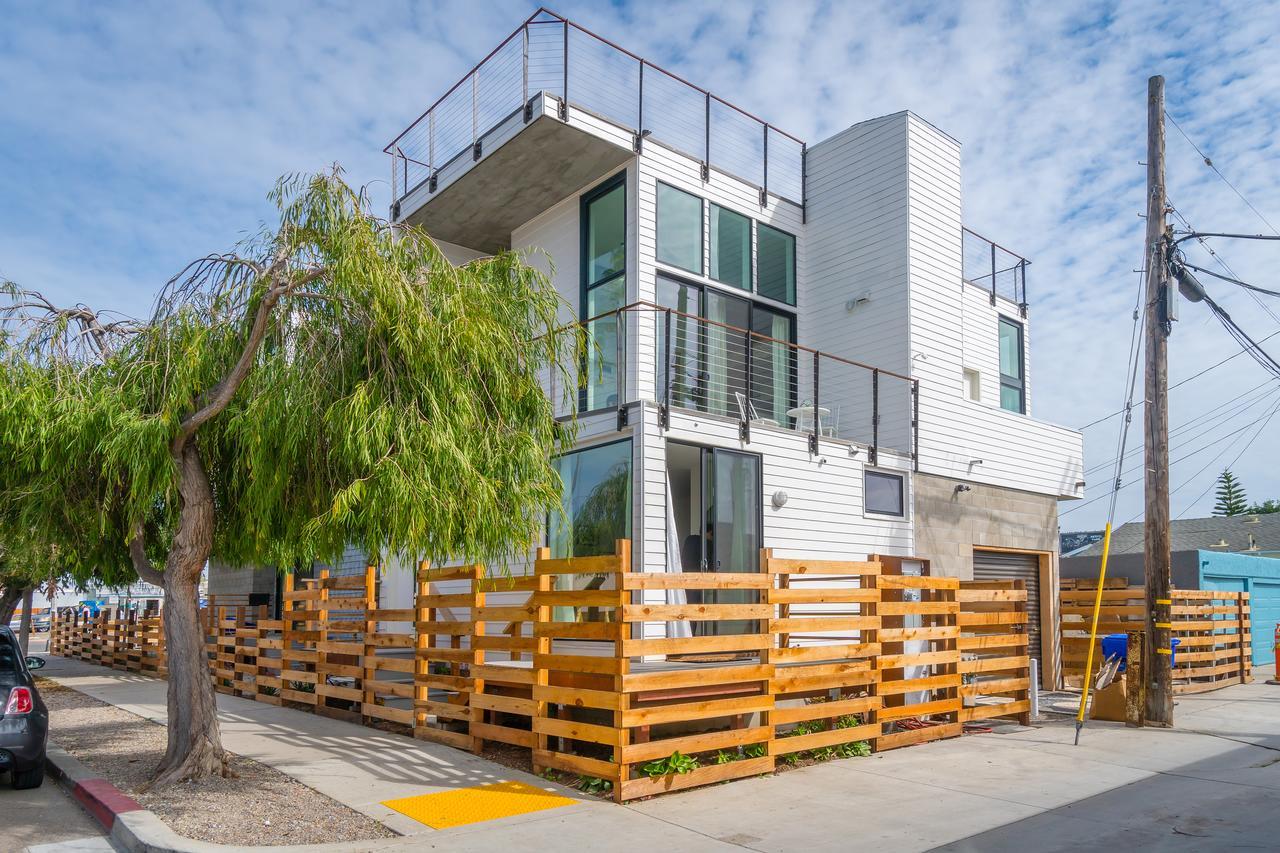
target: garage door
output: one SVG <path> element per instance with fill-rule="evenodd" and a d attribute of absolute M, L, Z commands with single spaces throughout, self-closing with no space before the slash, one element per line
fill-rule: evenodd
<path fill-rule="evenodd" d="M 1204 574 L 1201 584 L 1204 589 L 1228 591 L 1248 591 L 1250 595 L 1250 614 L 1252 641 L 1252 661 L 1255 666 L 1269 665 L 1274 661 L 1272 647 L 1276 624 L 1280 617 L 1280 582 L 1267 578 L 1247 578 Z"/>
<path fill-rule="evenodd" d="M 974 580 L 1001 581 L 1020 580 L 1025 582 L 1028 598 L 1027 602 L 1029 643 L 1029 655 L 1043 662 L 1041 643 L 1039 569 L 1039 555 L 974 550 Z"/>

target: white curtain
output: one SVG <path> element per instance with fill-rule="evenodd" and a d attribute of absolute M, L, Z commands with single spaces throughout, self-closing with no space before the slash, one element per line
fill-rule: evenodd
<path fill-rule="evenodd" d="M 666 476 L 666 572 L 671 573 L 679 573 L 683 572 L 679 537 L 675 522 L 673 503 L 673 494 L 669 472 Z M 668 623 L 668 638 L 692 638 L 691 624 L 688 620 L 679 620 Z M 685 589 L 667 589 L 665 603 L 669 605 L 684 605 L 688 603 Z"/>

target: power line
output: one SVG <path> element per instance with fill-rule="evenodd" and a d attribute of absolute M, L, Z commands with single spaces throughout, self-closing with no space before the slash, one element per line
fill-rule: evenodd
<path fill-rule="evenodd" d="M 1225 466 L 1228 470 L 1234 467 L 1235 465 L 1249 448 L 1265 430 L 1270 421 L 1280 409 L 1280 403 L 1273 407 L 1265 422 L 1263 422 L 1259 429 L 1229 464 Z M 1212 489 L 1217 480 L 1216 476 L 1214 481 L 1181 511 L 1176 517 L 1180 518 L 1194 507 Z M 1195 475 L 1187 480 L 1183 485 L 1177 488 L 1180 489 L 1205 470 L 1208 466 L 1207 464 Z M 1221 452 L 1210 464 L 1222 455 Z"/>
<path fill-rule="evenodd" d="M 1224 421 L 1254 406 L 1259 402 L 1280 392 L 1280 387 L 1275 387 L 1248 402 L 1229 410 L 1223 408 L 1232 405 L 1262 389 L 1273 384 L 1273 380 L 1269 379 L 1230 399 L 1218 404 L 1210 410 L 1174 428 L 1171 432 L 1171 436 L 1180 434 L 1203 421 L 1218 419 Z M 1086 476 L 1113 464 L 1115 460 L 1113 458 L 1097 464 L 1083 472 Z M 1142 448 L 1138 447 L 1127 452 L 1126 457 L 1139 452 Z"/>
<path fill-rule="evenodd" d="M 1280 232 L 1270 222 L 1217 167 L 1209 156 L 1202 151 L 1171 115 L 1165 110 L 1166 116 L 1183 137 L 1200 156 L 1204 162 L 1254 213 L 1262 221 L 1270 228 L 1273 233 L 1280 234 Z"/>
<path fill-rule="evenodd" d="M 1232 437 L 1256 425 L 1264 420 L 1269 420 L 1269 415 L 1265 415 L 1250 423 L 1223 435 L 1205 445 L 1178 458 L 1170 463 L 1170 467 L 1215 446 L 1220 442 Z M 1061 512 L 1060 517 L 1064 516 L 1090 505 L 1110 495 L 1103 494 L 1085 501 Z M 1116 491 L 1142 481 L 1135 480 L 1117 487 Z M 1124 473 L 1130 472 L 1141 466 L 1133 466 Z"/>
<path fill-rule="evenodd" d="M 1239 279 L 1221 274 L 1183 261 L 1182 265 L 1186 267 L 1219 279 L 1225 281 L 1232 283 L 1245 288 L 1251 291 L 1264 294 L 1271 296 L 1280 297 L 1280 291 L 1273 290 L 1250 284 Z"/>
<path fill-rule="evenodd" d="M 1245 353 L 1246 349 L 1241 349 L 1235 353 L 1170 386 L 1170 390 L 1177 388 L 1223 365 Z M 1124 413 L 1126 409 L 1120 409 L 1079 428 L 1080 432 Z M 1263 343 L 1280 334 L 1280 329 L 1263 338 L 1259 343 Z M 1133 404 L 1135 408 L 1145 404 L 1145 399 Z"/>

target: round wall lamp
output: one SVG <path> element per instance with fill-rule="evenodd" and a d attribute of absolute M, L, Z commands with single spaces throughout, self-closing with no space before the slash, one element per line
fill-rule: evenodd
<path fill-rule="evenodd" d="M 780 509 L 788 502 L 789 498 L 787 492 L 780 490 L 774 493 L 771 500 L 772 506 L 776 509 Z"/>

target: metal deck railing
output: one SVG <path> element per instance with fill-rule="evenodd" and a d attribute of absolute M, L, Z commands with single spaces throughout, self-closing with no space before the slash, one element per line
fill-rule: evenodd
<path fill-rule="evenodd" d="M 392 158 L 393 203 L 429 181 L 444 167 L 461 156 L 481 157 L 486 135 L 523 109 L 528 121 L 530 100 L 543 92 L 559 101 L 561 118 L 566 119 L 569 104 L 631 131 L 638 151 L 642 139 L 658 143 L 702 162 L 705 179 L 713 168 L 759 187 L 763 202 L 769 193 L 803 206 L 805 142 L 545 8 L 538 10 L 384 149 Z"/>
<path fill-rule="evenodd" d="M 967 228 L 962 228 L 963 274 L 964 280 L 989 292 L 992 306 L 998 297 L 1016 303 L 1024 317 L 1027 311 L 1026 270 L 1030 261 Z"/>
<path fill-rule="evenodd" d="M 742 440 L 750 441 L 753 428 L 781 429 L 808 435 L 811 450 L 816 453 L 820 438 L 833 438 L 867 445 L 869 462 L 874 463 L 883 448 L 914 459 L 917 453 L 918 383 L 911 378 L 757 332 L 641 301 L 584 321 L 592 342 L 571 386 L 552 381 L 549 389 L 559 416 L 617 409 L 620 423 L 625 422 L 627 404 L 646 398 L 659 405 L 664 427 L 669 426 L 673 411 L 700 412 L 736 420 Z M 627 344 L 636 335 L 643 348 L 653 347 L 652 384 L 633 372 L 631 380 L 648 388 L 643 394 L 628 385 L 627 358 L 636 356 L 636 348 Z"/>

